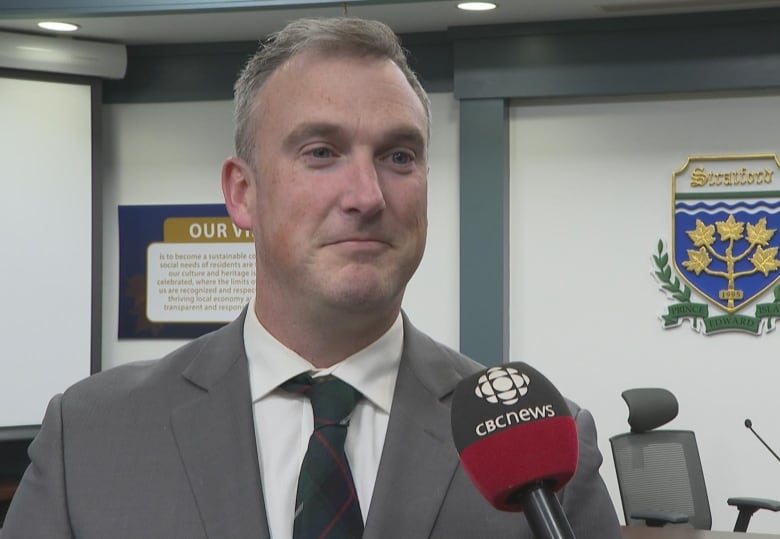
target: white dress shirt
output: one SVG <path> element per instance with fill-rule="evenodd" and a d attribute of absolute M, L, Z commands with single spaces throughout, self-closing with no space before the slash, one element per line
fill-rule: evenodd
<path fill-rule="evenodd" d="M 351 469 L 364 522 L 369 508 L 385 438 L 403 344 L 403 326 L 400 314 L 390 329 L 372 344 L 328 369 L 315 369 L 310 363 L 275 339 L 259 322 L 254 312 L 254 300 L 250 303 L 244 326 L 244 340 L 248 362 L 256 439 L 264 498 L 271 539 L 289 539 L 292 535 L 298 476 L 313 428 L 313 412 L 308 398 L 279 389 L 279 385 L 300 373 L 314 371 L 312 375 L 332 374 L 353 386 L 365 396 L 357 404 L 351 418 L 344 449 Z"/>

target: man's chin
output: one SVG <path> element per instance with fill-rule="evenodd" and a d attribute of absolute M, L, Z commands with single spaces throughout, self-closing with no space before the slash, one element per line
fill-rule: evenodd
<path fill-rule="evenodd" d="M 385 309 L 396 309 L 400 302 L 398 296 L 400 295 L 398 289 L 381 282 L 364 282 L 356 279 L 339 288 L 331 290 L 331 296 L 334 306 L 349 312 L 379 315 Z"/>

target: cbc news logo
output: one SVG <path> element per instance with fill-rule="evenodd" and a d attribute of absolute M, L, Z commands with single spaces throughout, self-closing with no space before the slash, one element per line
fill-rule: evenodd
<path fill-rule="evenodd" d="M 486 400 L 491 403 L 495 404 L 500 402 L 505 405 L 512 405 L 518 402 L 520 397 L 524 396 L 528 392 L 529 378 L 526 374 L 520 373 L 517 369 L 510 367 L 494 367 L 489 369 L 479 378 L 475 393 L 478 397 Z"/>

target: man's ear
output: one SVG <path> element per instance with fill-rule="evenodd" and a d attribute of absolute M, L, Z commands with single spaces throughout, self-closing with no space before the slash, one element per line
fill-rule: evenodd
<path fill-rule="evenodd" d="M 222 189 L 228 213 L 235 224 L 243 230 L 252 230 L 252 218 L 254 203 L 255 178 L 251 169 L 245 162 L 237 157 L 230 157 L 224 163 L 222 169 Z"/>

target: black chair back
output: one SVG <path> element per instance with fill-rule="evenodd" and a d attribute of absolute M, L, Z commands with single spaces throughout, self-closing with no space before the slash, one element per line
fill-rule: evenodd
<path fill-rule="evenodd" d="M 645 521 L 630 516 L 657 512 L 687 515 L 687 524 L 668 524 L 668 526 L 680 526 L 708 530 L 712 524 L 709 502 L 699 453 L 694 433 L 690 431 L 674 430 L 663 430 L 638 433 L 626 433 L 610 438 L 626 524 L 644 526 Z"/>

